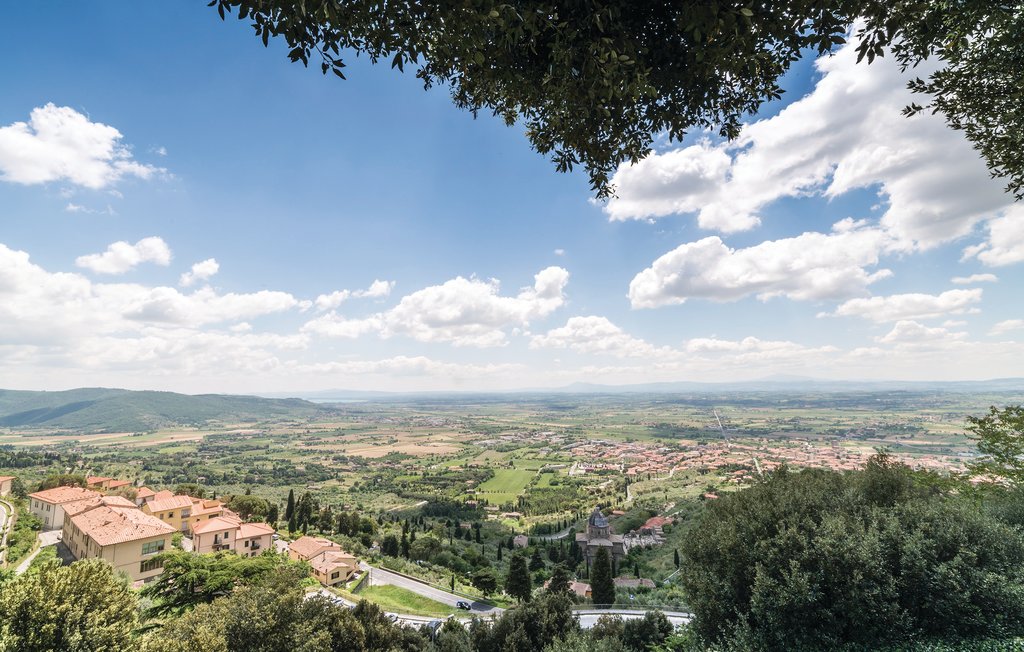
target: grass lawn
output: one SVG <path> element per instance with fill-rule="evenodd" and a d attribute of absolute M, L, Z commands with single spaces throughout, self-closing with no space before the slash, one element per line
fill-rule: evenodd
<path fill-rule="evenodd" d="M 535 476 L 537 472 L 521 469 L 497 469 L 494 477 L 481 484 L 478 488 L 493 505 L 513 500 L 523 492 Z"/>
<path fill-rule="evenodd" d="M 419 595 L 401 587 L 385 585 L 368 587 L 359 592 L 358 597 L 375 603 L 388 612 L 426 616 L 445 616 L 459 612 L 456 608 Z"/>

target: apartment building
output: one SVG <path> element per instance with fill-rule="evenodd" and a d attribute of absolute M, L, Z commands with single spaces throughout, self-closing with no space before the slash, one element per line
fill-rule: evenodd
<path fill-rule="evenodd" d="M 63 541 L 77 559 L 101 558 L 109 562 L 117 569 L 123 571 L 134 581 L 147 581 L 162 573 L 162 564 L 155 558 L 159 553 L 170 549 L 172 536 L 176 531 L 173 526 L 139 510 L 132 502 L 120 497 L 109 496 L 70 505 L 68 515 L 63 530 Z"/>
<path fill-rule="evenodd" d="M 14 476 L 0 476 L 0 496 L 4 496 L 9 495 L 12 491 L 13 486 Z"/>
<path fill-rule="evenodd" d="M 101 496 L 99 492 L 75 486 L 62 486 L 28 494 L 30 512 L 41 520 L 43 530 L 62 529 L 64 521 L 64 511 L 63 506 L 68 503 Z"/>
<path fill-rule="evenodd" d="M 205 553 L 229 550 L 243 556 L 254 557 L 269 549 L 272 549 L 272 537 L 275 529 L 266 523 L 243 523 L 236 517 L 227 516 L 213 518 L 199 522 L 192 526 L 193 538 L 193 550 L 198 553 Z"/>
<path fill-rule="evenodd" d="M 174 495 L 169 492 L 162 491 L 156 493 L 142 503 L 141 508 L 144 512 L 153 516 L 171 525 L 182 532 L 191 534 L 194 524 L 231 514 L 219 500 L 194 498 L 186 495 Z"/>

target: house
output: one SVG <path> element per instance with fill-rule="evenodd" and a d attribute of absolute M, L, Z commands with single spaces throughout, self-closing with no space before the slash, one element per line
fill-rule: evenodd
<path fill-rule="evenodd" d="M 221 501 L 213 499 L 200 499 L 192 498 L 192 504 L 191 513 L 187 518 L 187 531 L 192 532 L 198 523 L 222 517 L 234 518 L 236 520 L 240 520 L 234 513 L 226 509 Z"/>
<path fill-rule="evenodd" d="M 303 536 L 289 544 L 289 557 L 294 560 L 308 561 L 311 565 L 315 576 L 324 586 L 332 586 L 347 582 L 358 569 L 358 564 L 354 556 L 344 551 L 334 542 L 324 538 Z"/>
<path fill-rule="evenodd" d="M 98 476 L 88 476 L 86 479 L 86 484 L 87 488 L 97 490 L 106 489 L 109 482 L 113 481 L 113 478 Z"/>
<path fill-rule="evenodd" d="M 99 492 L 75 486 L 61 486 L 29 494 L 29 508 L 31 513 L 39 518 L 42 523 L 42 530 L 62 529 L 64 520 L 64 514 L 63 505 L 84 499 L 102 496 Z"/>
<path fill-rule="evenodd" d="M 107 491 L 113 491 L 119 489 L 132 487 L 132 483 L 128 481 L 120 480 L 110 480 L 105 487 Z"/>
<path fill-rule="evenodd" d="M 243 556 L 253 557 L 272 547 L 273 526 L 263 523 L 244 523 L 235 517 L 217 517 L 199 522 L 192 526 L 193 540 L 193 550 L 198 553 L 205 553 L 226 550 L 231 550 Z"/>
<path fill-rule="evenodd" d="M 570 591 L 580 597 L 587 598 L 591 598 L 591 586 L 587 583 L 574 580 L 569 583 Z M 550 579 L 544 582 L 543 586 L 546 590 L 550 584 Z"/>
<path fill-rule="evenodd" d="M 529 538 L 523 534 L 519 534 L 512 538 L 514 548 L 526 548 L 529 544 Z"/>
<path fill-rule="evenodd" d="M 588 571 L 599 549 L 605 548 L 608 552 L 610 560 L 614 568 L 626 554 L 622 535 L 612 533 L 608 521 L 596 507 L 588 519 L 586 532 L 576 533 L 576 542 L 582 552 L 587 564 Z"/>
<path fill-rule="evenodd" d="M 162 573 L 162 563 L 154 558 L 161 552 L 170 548 L 172 536 L 176 530 L 173 526 L 139 510 L 132 502 L 120 497 L 99 497 L 98 499 L 78 501 L 68 507 L 73 514 L 69 514 L 63 528 L 63 541 L 78 560 L 94 558 L 104 559 L 135 581 L 147 581 Z"/>
<path fill-rule="evenodd" d="M 8 495 L 12 492 L 13 488 L 13 482 L 15 478 L 14 476 L 0 476 L 0 496 L 4 496 Z"/>
<path fill-rule="evenodd" d="M 172 495 L 168 497 L 156 497 L 143 505 L 141 509 L 144 513 L 151 515 L 172 526 L 177 531 L 187 531 L 188 525 L 188 520 L 191 515 L 192 505 L 192 498 L 185 495 Z M 165 492 L 157 492 L 161 494 Z"/>
<path fill-rule="evenodd" d="M 137 489 L 136 493 L 135 504 L 140 507 L 154 497 L 157 493 L 147 487 L 143 486 Z"/>

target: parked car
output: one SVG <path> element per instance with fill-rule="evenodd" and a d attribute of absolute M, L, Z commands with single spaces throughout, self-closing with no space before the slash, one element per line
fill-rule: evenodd
<path fill-rule="evenodd" d="M 465 601 L 457 601 L 456 606 L 458 609 L 465 610 L 471 610 L 471 604 Z"/>

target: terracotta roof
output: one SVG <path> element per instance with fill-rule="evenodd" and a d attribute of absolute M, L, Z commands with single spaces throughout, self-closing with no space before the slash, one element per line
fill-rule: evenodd
<path fill-rule="evenodd" d="M 72 516 L 94 508 L 100 506 L 137 508 L 134 502 L 119 496 L 99 496 L 75 501 L 64 504 L 63 509 L 68 516 Z"/>
<path fill-rule="evenodd" d="M 242 523 L 239 529 L 238 538 L 251 538 L 263 536 L 275 533 L 275 528 L 265 523 Z"/>
<path fill-rule="evenodd" d="M 75 486 L 61 486 L 29 494 L 29 497 L 38 500 L 53 504 L 61 504 L 93 497 L 97 497 L 102 495 L 98 492 Z"/>
<path fill-rule="evenodd" d="M 87 484 L 94 484 L 106 482 L 112 480 L 112 478 L 100 476 L 90 476 L 86 478 Z"/>
<path fill-rule="evenodd" d="M 342 551 L 326 550 L 309 560 L 311 565 L 315 571 L 322 573 L 326 573 L 339 567 L 355 567 L 355 557 L 348 553 Z"/>
<path fill-rule="evenodd" d="M 192 532 L 198 534 L 213 531 L 220 531 L 238 529 L 240 524 L 237 520 L 221 517 L 211 519 L 199 522 L 192 526 Z"/>
<path fill-rule="evenodd" d="M 155 492 L 147 487 L 143 486 L 138 489 L 136 493 L 136 497 L 141 499 L 148 497 L 155 496 Z"/>
<path fill-rule="evenodd" d="M 154 499 L 147 503 L 148 509 L 151 513 L 183 508 L 192 506 L 192 499 L 188 496 L 180 495 L 176 495 L 169 498 Z"/>
<path fill-rule="evenodd" d="M 192 515 L 203 515 L 211 513 L 222 513 L 224 510 L 223 504 L 218 500 L 207 500 L 193 499 L 193 504 Z"/>
<path fill-rule="evenodd" d="M 303 536 L 289 544 L 289 550 L 293 552 L 303 559 L 309 559 L 328 548 L 338 548 L 337 544 L 327 539 L 308 536 Z"/>
<path fill-rule="evenodd" d="M 155 500 L 159 500 L 173 497 L 174 495 L 172 491 L 166 490 L 161 490 L 152 495 Z"/>
<path fill-rule="evenodd" d="M 15 476 L 0 476 L 0 482 L 4 482 L 15 479 Z"/>
<path fill-rule="evenodd" d="M 77 528 L 101 546 L 105 546 L 170 534 L 177 532 L 174 527 L 136 508 L 114 507 L 103 505 L 76 515 L 70 518 Z"/>
<path fill-rule="evenodd" d="M 130 486 L 132 483 L 128 481 L 118 480 L 111 480 L 107 485 L 107 489 L 114 489 L 126 486 Z"/>

